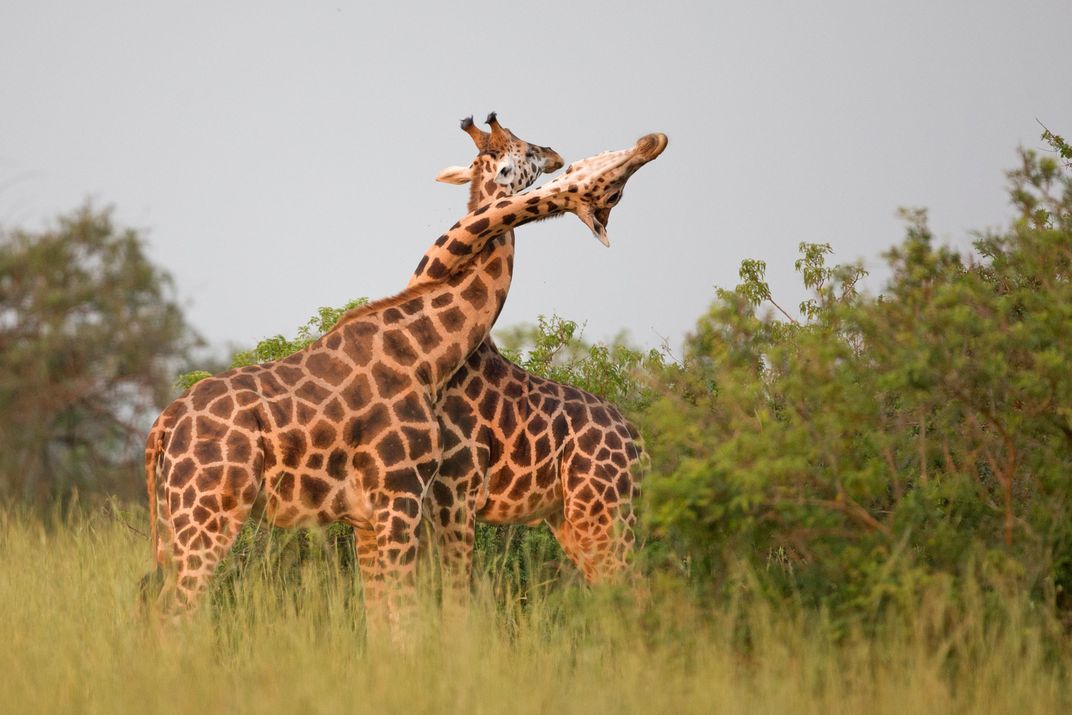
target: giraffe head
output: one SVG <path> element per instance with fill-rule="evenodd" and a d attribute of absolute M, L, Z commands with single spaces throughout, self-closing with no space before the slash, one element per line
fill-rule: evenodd
<path fill-rule="evenodd" d="M 659 132 L 643 136 L 629 149 L 605 152 L 571 164 L 563 174 L 547 183 L 546 188 L 566 197 L 569 210 L 575 213 L 604 245 L 609 246 L 606 229 L 611 209 L 620 201 L 624 187 L 629 178 L 642 166 L 659 156 L 667 145 L 667 137 Z"/>
<path fill-rule="evenodd" d="M 484 131 L 476 126 L 470 116 L 462 120 L 461 127 L 473 140 L 479 153 L 469 167 L 451 166 L 441 172 L 435 179 L 446 183 L 461 184 L 472 182 L 471 199 L 479 203 L 495 198 L 516 194 L 527 188 L 543 173 L 550 173 L 562 167 L 564 163 L 561 157 L 550 148 L 524 141 L 499 124 L 496 113 L 492 112 L 486 119 L 490 132 Z"/>

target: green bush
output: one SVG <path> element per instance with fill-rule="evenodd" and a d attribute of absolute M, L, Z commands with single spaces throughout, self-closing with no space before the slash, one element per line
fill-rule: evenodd
<path fill-rule="evenodd" d="M 864 272 L 859 265 L 827 266 L 830 246 L 803 244 L 796 266 L 811 297 L 801 304 L 799 321 L 775 303 L 765 280 L 763 262 L 745 261 L 738 288 L 722 291 L 687 340 L 682 361 L 655 370 L 650 383 L 660 397 L 637 415 L 655 461 L 645 510 L 650 524 L 680 550 L 700 585 L 719 594 L 733 586 L 726 577 L 737 560 L 751 565 L 773 597 L 790 597 L 860 619 L 916 602 L 923 591 L 973 572 L 983 580 L 1013 578 L 1042 597 L 1063 602 L 1072 583 L 1072 364 L 1072 176 L 1053 159 L 1024 150 L 1020 168 L 1008 174 L 1019 217 L 1006 232 L 979 235 L 974 256 L 936 245 L 922 211 L 906 211 L 907 238 L 886 255 L 892 274 L 881 296 L 868 298 L 855 289 Z M 785 320 L 759 310 L 765 302 L 775 306 Z"/>

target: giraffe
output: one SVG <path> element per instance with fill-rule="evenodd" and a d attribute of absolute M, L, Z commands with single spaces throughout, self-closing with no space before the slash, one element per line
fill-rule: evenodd
<path fill-rule="evenodd" d="M 502 260 L 477 261 L 485 244 L 519 225 L 573 212 L 605 243 L 605 224 L 630 175 L 663 152 L 666 136 L 655 134 L 643 137 L 630 149 L 600 154 L 572 165 L 562 176 L 533 191 L 503 199 L 471 211 L 436 241 L 445 251 L 427 264 L 428 282 L 347 312 L 334 328 L 306 348 L 283 360 L 231 370 L 199 382 L 164 409 L 149 432 L 145 453 L 153 558 L 166 575 L 156 602 L 165 615 L 175 618 L 194 610 L 219 560 L 226 554 L 256 502 L 263 500 L 267 520 L 282 527 L 341 521 L 354 526 L 369 612 L 383 612 L 396 630 L 412 599 L 417 536 L 423 497 L 441 459 L 441 440 L 433 405 L 451 376 L 487 335 L 505 300 L 509 279 Z"/>
<path fill-rule="evenodd" d="M 443 439 L 442 463 L 425 500 L 425 514 L 437 538 L 446 584 L 455 598 L 467 588 L 470 578 L 476 520 L 498 524 L 536 524 L 546 520 L 566 554 L 590 583 L 612 577 L 623 569 L 634 542 L 632 500 L 637 490 L 636 470 L 644 455 L 637 431 L 612 404 L 588 392 L 531 374 L 503 357 L 489 336 L 469 357 L 448 383 L 435 407 Z M 436 177 L 440 181 L 470 185 L 469 210 L 515 193 L 519 183 L 504 183 L 495 172 L 501 156 L 525 157 L 532 146 L 501 126 L 494 112 L 488 117 L 491 133 L 480 131 L 469 117 L 461 122 L 479 151 L 470 167 L 451 167 Z M 484 247 L 484 255 L 500 257 L 510 273 L 514 257 L 514 235 L 508 231 Z M 443 252 L 442 247 L 433 245 L 421 260 L 410 281 L 410 288 L 429 279 L 425 268 Z"/>

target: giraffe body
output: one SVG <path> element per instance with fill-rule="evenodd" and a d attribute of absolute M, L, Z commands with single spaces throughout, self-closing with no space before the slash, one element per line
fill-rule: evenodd
<path fill-rule="evenodd" d="M 566 553 L 591 583 L 617 575 L 625 566 L 634 542 L 632 502 L 637 493 L 639 464 L 645 457 L 638 433 L 613 405 L 583 390 L 533 375 L 505 359 L 488 340 L 477 349 L 453 378 L 436 407 L 441 422 L 444 446 L 443 462 L 426 499 L 426 511 L 439 535 L 442 550 L 456 560 L 450 566 L 458 579 L 469 579 L 474 521 L 496 524 L 531 524 L 546 520 Z"/>
<path fill-rule="evenodd" d="M 490 338 L 484 341 L 455 373 L 435 407 L 443 438 L 443 461 L 425 501 L 425 512 L 439 543 L 441 558 L 454 588 L 461 589 L 469 581 L 476 520 L 496 524 L 535 524 L 546 519 L 564 550 L 590 582 L 612 577 L 623 569 L 634 542 L 632 501 L 637 491 L 637 471 L 644 454 L 637 432 L 612 404 L 585 391 L 530 374 L 501 355 Z M 453 184 L 471 178 L 469 209 L 514 194 L 515 186 L 496 183 L 487 156 L 524 155 L 531 145 L 494 123 L 488 135 L 463 122 L 463 128 L 472 136 L 480 153 L 469 171 L 448 171 Z M 489 243 L 484 253 L 500 256 L 509 270 L 514 263 L 514 238 L 511 231 Z M 434 245 L 422 260 L 409 284 L 416 285 L 425 280 L 424 269 L 441 249 Z"/>

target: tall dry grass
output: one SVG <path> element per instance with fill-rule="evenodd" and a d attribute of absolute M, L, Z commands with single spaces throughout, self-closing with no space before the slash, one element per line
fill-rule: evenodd
<path fill-rule="evenodd" d="M 995 616 L 981 593 L 954 601 L 936 594 L 911 620 L 877 624 L 868 634 L 834 635 L 821 616 L 768 605 L 753 597 L 706 611 L 697 606 L 686 587 L 673 579 L 651 579 L 642 588 L 589 590 L 553 582 L 523 593 L 500 574 L 484 574 L 467 615 L 447 618 L 426 602 L 407 648 L 366 642 L 356 577 L 330 558 L 309 560 L 297 570 L 257 566 L 220 586 L 211 606 L 185 627 L 158 634 L 138 611 L 138 581 L 148 567 L 146 540 L 118 520 L 104 515 L 47 522 L 7 509 L 0 512 L 0 706 L 3 712 L 404 712 L 408 713 L 683 712 L 814 713 L 1068 712 L 1070 652 L 1059 626 L 1023 597 L 1013 595 Z"/>

